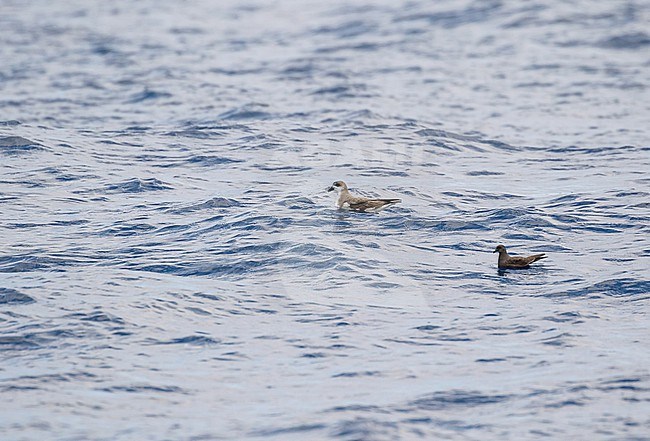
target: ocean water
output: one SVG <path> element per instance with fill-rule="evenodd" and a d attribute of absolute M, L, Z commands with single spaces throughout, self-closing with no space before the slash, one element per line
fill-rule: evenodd
<path fill-rule="evenodd" d="M 649 440 L 650 432 L 650 1 L 341 1 L 86 1 L 2 0 L 0 6 L 0 440 L 405 440 L 566 439 Z M 403 203 L 374 215 L 338 211 L 328 185 L 341 178 L 358 194 L 401 198 Z M 503 242 L 513 254 L 545 252 L 550 257 L 523 271 L 497 271 L 494 247 Z"/>

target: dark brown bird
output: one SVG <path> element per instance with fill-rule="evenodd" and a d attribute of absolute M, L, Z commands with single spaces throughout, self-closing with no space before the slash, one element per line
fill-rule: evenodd
<path fill-rule="evenodd" d="M 498 264 L 498 269 L 524 269 L 529 268 L 530 264 L 537 261 L 548 257 L 544 253 L 523 257 L 525 256 L 511 256 L 508 254 L 504 245 L 498 245 L 494 251 L 499 253 Z"/>
<path fill-rule="evenodd" d="M 346 184 L 342 181 L 336 181 L 328 189 L 328 191 L 336 191 L 340 194 L 336 205 L 341 209 L 348 209 L 353 211 L 366 212 L 378 212 L 385 208 L 400 202 L 400 199 L 379 199 L 354 196 L 350 193 Z"/>

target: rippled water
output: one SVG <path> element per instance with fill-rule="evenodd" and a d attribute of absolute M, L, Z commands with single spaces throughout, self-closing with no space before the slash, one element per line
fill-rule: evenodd
<path fill-rule="evenodd" d="M 650 240 L 650 2 L 474 1 L 405 2 L 225 1 L 60 2 L 5 0 L 0 6 L 0 230 L 0 388 L 3 400 L 0 428 L 3 440 L 417 439 L 650 439 Z M 404 202 L 377 215 L 338 212 L 326 187 L 341 178 L 357 193 L 401 198 Z M 524 271 L 497 272 L 494 248 L 502 242 L 515 254 L 546 252 L 549 258 Z"/>

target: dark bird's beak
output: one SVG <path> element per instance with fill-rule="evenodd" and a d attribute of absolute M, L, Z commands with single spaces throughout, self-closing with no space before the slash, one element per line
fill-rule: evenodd
<path fill-rule="evenodd" d="M 495 253 L 499 251 L 500 250 L 496 249 L 492 252 Z"/>
<path fill-rule="evenodd" d="M 327 190 L 328 192 L 333 191 L 334 191 L 335 187 L 334 189 L 334 186 L 330 186 Z"/>

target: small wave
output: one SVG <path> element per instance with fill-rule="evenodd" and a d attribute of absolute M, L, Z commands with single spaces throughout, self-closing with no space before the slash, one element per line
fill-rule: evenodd
<path fill-rule="evenodd" d="M 358 84 L 342 84 L 320 88 L 312 92 L 311 95 L 332 96 L 335 98 L 370 97 L 373 95 L 367 92 L 368 88 L 365 84 L 356 83 Z"/>
<path fill-rule="evenodd" d="M 601 384 L 596 388 L 605 392 L 616 390 L 629 391 L 650 392 L 650 387 L 643 386 L 647 380 L 641 377 L 627 377 L 623 378 L 619 378 L 611 380 L 606 380 L 601 382 Z"/>
<path fill-rule="evenodd" d="M 189 225 L 166 225 L 168 226 L 161 227 L 155 231 L 156 236 L 157 235 L 161 235 L 174 234 L 176 233 L 185 231 L 190 229 L 192 227 Z"/>
<path fill-rule="evenodd" d="M 476 171 L 471 171 L 466 173 L 466 175 L 471 176 L 496 176 L 503 175 L 506 173 L 487 170 L 478 170 Z"/>
<path fill-rule="evenodd" d="M 48 174 L 53 175 L 57 181 L 68 182 L 75 181 L 90 177 L 89 175 L 83 174 L 74 174 L 65 172 L 62 167 L 47 167 L 41 170 L 41 171 Z"/>
<path fill-rule="evenodd" d="M 323 424 L 303 424 L 294 426 L 278 428 L 261 429 L 255 430 L 249 435 L 259 437 L 275 437 L 285 435 L 306 433 L 307 432 L 311 432 L 317 430 L 321 430 L 327 427 Z"/>
<path fill-rule="evenodd" d="M 34 303 L 36 300 L 33 298 L 16 290 L 8 288 L 0 288 L 0 304 L 25 304 Z"/>
<path fill-rule="evenodd" d="M 41 383 L 50 384 L 56 382 L 69 382 L 77 380 L 82 381 L 88 381 L 97 378 L 96 375 L 89 372 L 77 371 L 72 372 L 58 373 L 54 374 L 32 375 L 21 375 L 15 379 L 24 382 L 29 382 L 38 384 Z"/>
<path fill-rule="evenodd" d="M 168 340 L 158 340 L 150 339 L 148 344 L 165 345 L 172 345 L 181 344 L 199 346 L 208 346 L 221 344 L 223 342 L 221 340 L 212 338 L 204 335 L 191 335 L 189 336 L 181 337 Z"/>
<path fill-rule="evenodd" d="M 554 316 L 547 316 L 542 319 L 558 323 L 570 322 L 576 324 L 583 323 L 582 316 L 579 312 L 563 312 L 558 314 Z"/>
<path fill-rule="evenodd" d="M 234 159 L 221 156 L 200 155 L 198 156 L 193 156 L 185 161 L 187 162 L 185 163 L 207 167 L 212 167 L 218 165 L 237 163 L 244 162 L 241 160 Z"/>
<path fill-rule="evenodd" d="M 139 193 L 151 191 L 160 191 L 174 189 L 170 185 L 154 178 L 144 179 L 134 178 L 129 180 L 115 184 L 110 184 L 106 186 L 104 192 L 109 193 Z"/>
<path fill-rule="evenodd" d="M 193 297 L 197 297 L 213 301 L 224 301 L 225 299 L 224 297 L 220 297 L 216 295 L 203 293 L 195 293 Z"/>
<path fill-rule="evenodd" d="M 41 347 L 39 343 L 35 339 L 30 336 L 8 335 L 2 335 L 0 338 L 0 347 L 4 350 L 16 350 L 33 349 L 37 349 Z"/>
<path fill-rule="evenodd" d="M 141 92 L 135 94 L 131 96 L 131 98 L 126 102 L 131 103 L 140 103 L 140 102 L 156 100 L 163 98 L 168 98 L 172 96 L 172 94 L 165 92 L 159 92 L 147 89 L 146 89 Z"/>
<path fill-rule="evenodd" d="M 408 173 L 403 171 L 384 167 L 368 167 L 366 163 L 362 165 L 351 165 L 352 169 L 359 170 L 359 176 L 374 176 L 397 177 L 409 177 Z"/>
<path fill-rule="evenodd" d="M 335 26 L 323 26 L 318 28 L 313 31 L 316 34 L 334 34 L 335 37 L 340 38 L 347 38 L 356 37 L 373 31 L 377 28 L 376 24 L 358 20 L 351 20 L 353 21 L 348 21 Z"/>
<path fill-rule="evenodd" d="M 238 201 L 234 199 L 220 197 L 216 197 L 206 201 L 179 208 L 176 208 L 170 211 L 175 214 L 185 214 L 194 212 L 219 208 L 223 208 L 240 207 L 242 204 Z"/>
<path fill-rule="evenodd" d="M 64 339 L 82 339 L 94 337 L 92 332 L 58 328 L 46 331 L 31 332 L 15 335 L 6 335 L 0 336 L 0 346 L 7 350 L 29 350 L 47 347 L 58 347 Z"/>
<path fill-rule="evenodd" d="M 5 137 L 0 137 L 0 153 L 9 154 L 16 154 L 25 153 L 38 150 L 44 150 L 44 148 L 41 144 L 19 136 L 7 136 Z"/>
<path fill-rule="evenodd" d="M 457 219 L 444 220 L 422 219 L 406 219 L 394 218 L 394 220 L 387 220 L 386 225 L 393 229 L 397 229 L 399 230 L 405 228 L 417 230 L 447 232 L 457 231 L 480 230 L 486 231 L 490 229 L 489 227 L 480 222 L 468 220 L 468 221 Z"/>
<path fill-rule="evenodd" d="M 303 210 L 313 208 L 317 206 L 312 200 L 307 197 L 294 196 L 292 197 L 288 197 L 283 200 L 279 202 L 279 205 L 292 209 Z"/>
<path fill-rule="evenodd" d="M 255 166 L 255 168 L 264 171 L 275 172 L 275 173 L 291 175 L 295 175 L 311 170 L 311 167 L 295 165 L 279 165 L 261 164 Z"/>
<path fill-rule="evenodd" d="M 508 360 L 505 358 L 483 358 L 479 359 L 476 359 L 475 362 L 478 363 L 496 363 L 505 362 Z"/>
<path fill-rule="evenodd" d="M 253 75 L 260 73 L 265 70 L 260 68 L 240 69 L 232 69 L 216 68 L 212 68 L 208 71 L 218 74 L 229 76 Z"/>
<path fill-rule="evenodd" d="M 141 385 L 132 385 L 130 386 L 113 386 L 101 388 L 97 388 L 98 391 L 113 393 L 117 392 L 138 393 L 152 393 L 150 392 L 159 393 L 185 393 L 183 389 L 179 387 L 175 386 L 163 386 Z"/>
<path fill-rule="evenodd" d="M 356 371 L 352 372 L 344 372 L 332 375 L 332 378 L 347 378 L 366 377 L 370 377 L 379 376 L 381 372 L 375 371 Z"/>
<path fill-rule="evenodd" d="M 88 224 L 90 222 L 86 220 L 72 220 L 68 221 L 60 220 L 47 223 L 20 223 L 8 224 L 9 227 L 13 229 L 19 229 L 34 228 L 50 226 L 55 227 L 64 227 L 71 226 Z"/>
<path fill-rule="evenodd" d="M 398 22 L 426 21 L 429 25 L 438 26 L 445 28 L 455 28 L 470 23 L 477 23 L 487 21 L 493 18 L 495 14 L 501 10 L 503 6 L 501 2 L 496 0 L 475 3 L 463 9 L 452 10 L 441 12 L 419 12 L 397 17 L 393 21 Z"/>
<path fill-rule="evenodd" d="M 308 78 L 312 76 L 315 71 L 317 70 L 314 64 L 310 62 L 304 63 L 298 63 L 289 66 L 283 69 L 278 73 L 281 75 L 285 75 L 291 78 Z"/>
<path fill-rule="evenodd" d="M 420 331 L 435 331 L 437 332 L 441 327 L 442 326 L 434 325 L 423 325 L 413 328 Z"/>
<path fill-rule="evenodd" d="M 96 234 L 100 236 L 114 236 L 121 237 L 138 235 L 145 232 L 151 231 L 157 229 L 154 226 L 146 223 L 136 223 L 138 224 L 122 222 L 117 222 L 112 226 L 108 228 L 98 231 Z"/>
<path fill-rule="evenodd" d="M 9 385 L 4 385 L 0 386 L 0 392 L 3 393 L 14 393 L 24 391 L 32 391 L 41 390 L 41 388 L 34 386 L 29 386 Z"/>
<path fill-rule="evenodd" d="M 332 438 L 348 440 L 396 440 L 400 438 L 398 423 L 377 418 L 368 418 L 358 417 L 351 420 L 344 420 L 336 424 L 330 434 Z"/>
<path fill-rule="evenodd" d="M 92 311 L 94 312 L 82 313 L 75 313 L 67 315 L 66 317 L 77 319 L 83 321 L 103 323 L 111 323 L 119 325 L 124 325 L 125 323 L 124 319 L 109 313 L 102 311 Z"/>
<path fill-rule="evenodd" d="M 604 39 L 598 42 L 598 46 L 609 49 L 625 49 L 634 50 L 643 48 L 650 45 L 650 36 L 644 32 L 636 32 L 634 33 L 629 33 L 615 36 Z"/>
<path fill-rule="evenodd" d="M 557 154 L 568 153 L 579 154 L 591 156 L 597 155 L 608 156 L 615 156 L 619 157 L 622 155 L 632 153 L 637 151 L 642 152 L 649 150 L 647 147 L 639 147 L 628 145 L 604 145 L 606 146 L 589 147 L 565 146 L 545 150 L 550 153 L 559 153 Z M 576 167 L 587 167 L 582 165 L 573 165 Z M 549 159 L 545 159 L 545 161 L 552 161 Z"/>
<path fill-rule="evenodd" d="M 491 210 L 481 210 L 477 211 L 477 214 L 486 215 L 486 221 L 490 223 L 496 223 L 505 221 L 509 221 L 516 224 L 520 223 L 530 225 L 536 223 L 535 218 L 543 225 L 547 225 L 537 216 L 533 216 L 530 212 L 532 210 L 522 207 L 518 207 L 516 208 L 503 208 Z"/>
<path fill-rule="evenodd" d="M 0 273 L 28 272 L 46 269 L 54 270 L 58 266 L 72 264 L 72 262 L 65 259 L 37 256 L 39 255 L 10 255 L 0 257 Z"/>
<path fill-rule="evenodd" d="M 559 334 L 549 337 L 540 340 L 541 343 L 546 345 L 560 347 L 572 347 L 573 345 L 570 340 L 574 335 L 570 333 L 559 333 Z"/>
<path fill-rule="evenodd" d="M 267 105 L 257 104 L 250 104 L 244 106 L 232 109 L 219 115 L 218 118 L 221 120 L 232 120 L 236 121 L 241 120 L 261 120 L 268 119 L 272 117 L 272 115 L 265 111 L 259 109 L 268 107 Z"/>
<path fill-rule="evenodd" d="M 420 410 L 442 410 L 452 408 L 463 408 L 480 406 L 505 402 L 511 400 L 515 396 L 504 394 L 489 395 L 478 392 L 471 392 L 459 390 L 451 390 L 453 391 L 437 392 L 413 401 L 408 404 L 408 408 Z"/>
<path fill-rule="evenodd" d="M 391 42 L 380 43 L 368 42 L 362 42 L 360 43 L 345 44 L 333 45 L 329 45 L 317 48 L 313 52 L 320 54 L 333 54 L 338 52 L 353 51 L 360 51 L 365 52 L 376 51 L 382 48 L 386 48 L 395 44 Z M 343 76 L 342 74 L 339 76 Z"/>
<path fill-rule="evenodd" d="M 183 137 L 199 139 L 212 139 L 220 137 L 225 135 L 225 132 L 222 130 L 216 130 L 209 127 L 199 126 L 193 126 L 182 130 L 178 130 L 170 131 L 165 133 L 166 136 L 179 137 Z"/>
<path fill-rule="evenodd" d="M 650 293 L 650 280 L 640 280 L 625 278 L 627 279 L 612 279 L 599 282 L 584 288 L 567 291 L 563 295 L 570 296 L 598 296 L 600 295 L 616 297 L 629 297 L 633 299 L 636 296 L 642 296 Z"/>

